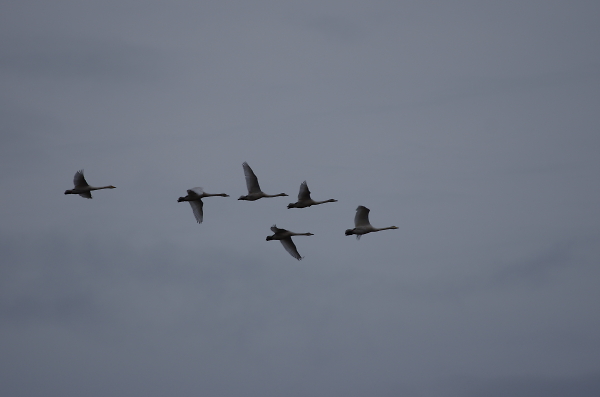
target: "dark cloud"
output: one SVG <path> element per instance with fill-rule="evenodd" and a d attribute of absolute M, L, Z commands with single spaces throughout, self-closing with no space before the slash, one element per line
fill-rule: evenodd
<path fill-rule="evenodd" d="M 307 22 L 307 26 L 317 31 L 326 36 L 342 42 L 352 42 L 357 40 L 364 36 L 365 32 L 363 30 L 357 23 L 334 16 L 330 15 L 326 16 L 317 17 Z"/>
<path fill-rule="evenodd" d="M 143 81 L 147 82 L 161 74 L 164 58 L 157 50 L 116 40 L 106 40 L 90 38 L 49 35 L 42 37 L 4 37 L 2 54 L 0 54 L 0 70 L 31 78 L 66 79 L 91 79 L 99 82 L 118 83 L 137 81 Z"/>
<path fill-rule="evenodd" d="M 589 397 L 596 396 L 600 393 L 600 375 L 594 374 L 585 376 L 568 378 L 561 377 L 556 378 L 525 377 L 500 379 L 493 381 L 485 382 L 485 384 L 468 391 L 464 395 L 465 397 L 486 396 L 494 397 L 507 396 L 523 397 L 540 396 L 556 397 L 565 396 Z"/>
<path fill-rule="evenodd" d="M 548 278 L 554 270 L 567 267 L 573 264 L 572 251 L 572 244 L 564 242 L 555 244 L 546 250 L 531 258 L 515 264 L 508 264 L 499 268 L 499 269 L 490 279 L 491 286 L 505 286 L 508 284 L 521 283 L 525 283 L 530 287 L 538 287 L 543 283 L 548 281 Z"/>

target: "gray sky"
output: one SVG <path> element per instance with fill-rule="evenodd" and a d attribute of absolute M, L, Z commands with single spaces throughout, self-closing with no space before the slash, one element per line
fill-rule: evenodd
<path fill-rule="evenodd" d="M 19 1 L 0 4 L 0 201 L 0 395 L 41 397 L 164 396 L 366 396 L 467 397 L 600 396 L 600 288 L 600 186 L 600 115 L 600 5 L 590 1 L 405 1 L 227 1 L 223 2 L 155 1 Z M 369 206 L 374 227 L 397 225 L 399 230 L 370 234 L 358 241 L 345 235 L 358 205 Z M 297 262 L 276 242 L 264 241 L 272 224 L 316 235 L 294 239 L 304 260 Z M 235 199 L 246 192 L 242 166 L 247 160 L 267 193 L 287 192 L 290 197 L 244 202 Z M 232 197 L 204 199 L 204 224 L 195 223 L 189 204 L 175 201 L 193 186 Z M 93 201 L 63 194 L 81 167 L 90 185 L 115 185 L 118 189 L 95 192 Z M 286 209 L 306 179 L 316 201 L 335 198 L 340 202 L 304 209 Z"/>

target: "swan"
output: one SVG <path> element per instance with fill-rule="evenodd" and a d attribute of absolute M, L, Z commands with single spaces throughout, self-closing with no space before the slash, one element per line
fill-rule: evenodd
<path fill-rule="evenodd" d="M 83 170 L 80 170 L 75 173 L 73 182 L 74 184 L 74 188 L 65 191 L 64 195 L 71 194 L 78 194 L 82 197 L 92 199 L 91 191 L 95 190 L 108 189 L 114 189 L 116 186 L 108 185 L 110 186 L 96 187 L 90 186 L 86 181 L 84 177 Z"/>
<path fill-rule="evenodd" d="M 259 185 L 258 180 L 256 176 L 248 164 L 244 161 L 243 166 L 248 191 L 248 195 L 244 196 L 240 196 L 238 200 L 254 201 L 264 197 L 268 197 L 289 196 L 284 193 L 273 195 L 269 195 L 262 192 Z"/>
<path fill-rule="evenodd" d="M 362 205 L 357 207 L 354 221 L 355 225 L 355 229 L 348 229 L 344 232 L 346 236 L 354 234 L 356 235 L 356 239 L 359 240 L 361 236 L 368 233 L 391 229 L 399 229 L 395 226 L 386 227 L 382 228 L 376 228 L 371 225 L 369 221 L 368 217 L 370 210 Z"/>
<path fill-rule="evenodd" d="M 305 180 L 300 186 L 298 197 L 298 201 L 295 203 L 290 203 L 287 208 L 305 208 L 310 206 L 315 205 L 331 202 L 337 202 L 337 200 L 333 199 L 322 201 L 314 201 L 310 196 L 310 191 L 307 186 L 307 182 Z"/>
<path fill-rule="evenodd" d="M 280 240 L 283 246 L 288 253 L 292 256 L 298 260 L 301 260 L 302 258 L 298 252 L 296 247 L 291 238 L 293 236 L 311 236 L 315 234 L 309 233 L 295 233 L 288 230 L 279 228 L 275 224 L 270 229 L 275 233 L 271 236 L 267 236 L 265 241 L 276 240 Z"/>
<path fill-rule="evenodd" d="M 229 197 L 229 195 L 223 193 L 217 194 L 213 194 L 207 193 L 200 187 L 195 187 L 187 190 L 187 196 L 183 197 L 179 197 L 177 201 L 180 202 L 187 201 L 191 205 L 196 221 L 200 224 L 203 220 L 203 205 L 202 198 L 214 196 Z"/>

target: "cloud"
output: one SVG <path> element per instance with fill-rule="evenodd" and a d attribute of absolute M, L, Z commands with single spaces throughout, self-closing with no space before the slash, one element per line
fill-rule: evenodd
<path fill-rule="evenodd" d="M 496 272 L 490 277 L 489 282 L 491 285 L 496 287 L 510 285 L 523 282 L 532 287 L 538 286 L 547 281 L 549 276 L 553 270 L 567 267 L 572 264 L 573 250 L 573 244 L 566 242 L 554 244 L 545 250 L 537 253 L 530 258 L 522 260 L 517 263 L 499 266 Z"/>
<path fill-rule="evenodd" d="M 137 81 L 147 81 L 161 73 L 161 65 L 164 60 L 159 52 L 147 47 L 127 43 L 123 41 L 81 37 L 76 38 L 64 36 L 48 35 L 41 38 L 36 36 L 3 38 L 3 50 L 0 56 L 0 70 L 17 75 L 53 79 L 89 79 L 101 82 L 110 82 L 115 83 Z"/>
<path fill-rule="evenodd" d="M 315 17 L 307 21 L 306 22 L 306 26 L 317 31 L 325 36 L 341 42 L 353 42 L 365 36 L 363 29 L 357 24 L 345 19 L 330 15 L 323 15 L 325 16 Z"/>
<path fill-rule="evenodd" d="M 600 395 L 600 374 L 596 373 L 585 376 L 548 378 L 540 377 L 518 377 L 506 378 L 485 382 L 482 385 L 475 387 L 461 395 L 465 397 L 474 397 L 478 396 L 499 397 L 509 396 L 514 397 L 530 397 L 534 396 L 555 397 L 573 396 L 574 397 L 595 397 Z"/>

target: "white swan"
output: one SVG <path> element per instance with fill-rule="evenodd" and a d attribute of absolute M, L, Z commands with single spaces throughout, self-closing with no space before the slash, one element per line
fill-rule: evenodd
<path fill-rule="evenodd" d="M 322 201 L 314 201 L 310 196 L 310 191 L 307 186 L 307 182 L 305 181 L 301 184 L 298 196 L 298 201 L 295 203 L 290 203 L 287 208 L 305 208 L 310 206 L 315 205 L 331 202 L 337 202 L 337 200 L 333 199 Z"/>
<path fill-rule="evenodd" d="M 348 229 L 344 232 L 346 236 L 354 234 L 356 235 L 357 241 L 363 235 L 368 233 L 391 229 L 399 229 L 395 226 L 386 227 L 382 228 L 376 228 L 371 225 L 368 218 L 368 215 L 370 211 L 369 209 L 363 206 L 358 206 L 356 210 L 355 220 L 354 218 L 355 228 L 353 229 Z"/>
<path fill-rule="evenodd" d="M 198 223 L 203 223 L 203 205 L 202 198 L 207 197 L 218 196 L 225 197 L 229 197 L 229 195 L 223 193 L 219 194 L 212 194 L 204 192 L 201 187 L 197 187 L 187 190 L 187 196 L 183 197 L 179 197 L 177 201 L 180 202 L 186 201 L 190 204 L 194 214 L 195 218 Z"/>
<path fill-rule="evenodd" d="M 273 195 L 269 195 L 262 192 L 259 185 L 258 180 L 256 176 L 248 164 L 244 161 L 243 166 L 246 182 L 248 193 L 248 195 L 244 196 L 240 196 L 238 200 L 254 201 L 264 197 L 268 197 L 289 196 L 284 193 Z"/>
<path fill-rule="evenodd" d="M 73 182 L 75 187 L 64 192 L 65 195 L 70 194 L 78 194 L 82 197 L 92 199 L 91 191 L 95 190 L 108 189 L 113 189 L 116 187 L 109 184 L 109 186 L 97 187 L 90 186 L 86 181 L 83 174 L 83 170 L 80 170 L 75 173 Z"/>
<path fill-rule="evenodd" d="M 265 241 L 276 240 L 280 240 L 283 246 L 288 253 L 298 260 L 301 260 L 302 258 L 298 252 L 296 247 L 291 238 L 293 236 L 312 236 L 312 233 L 295 233 L 285 229 L 281 229 L 276 227 L 276 225 L 272 225 L 271 230 L 275 233 L 271 236 L 267 236 Z"/>

